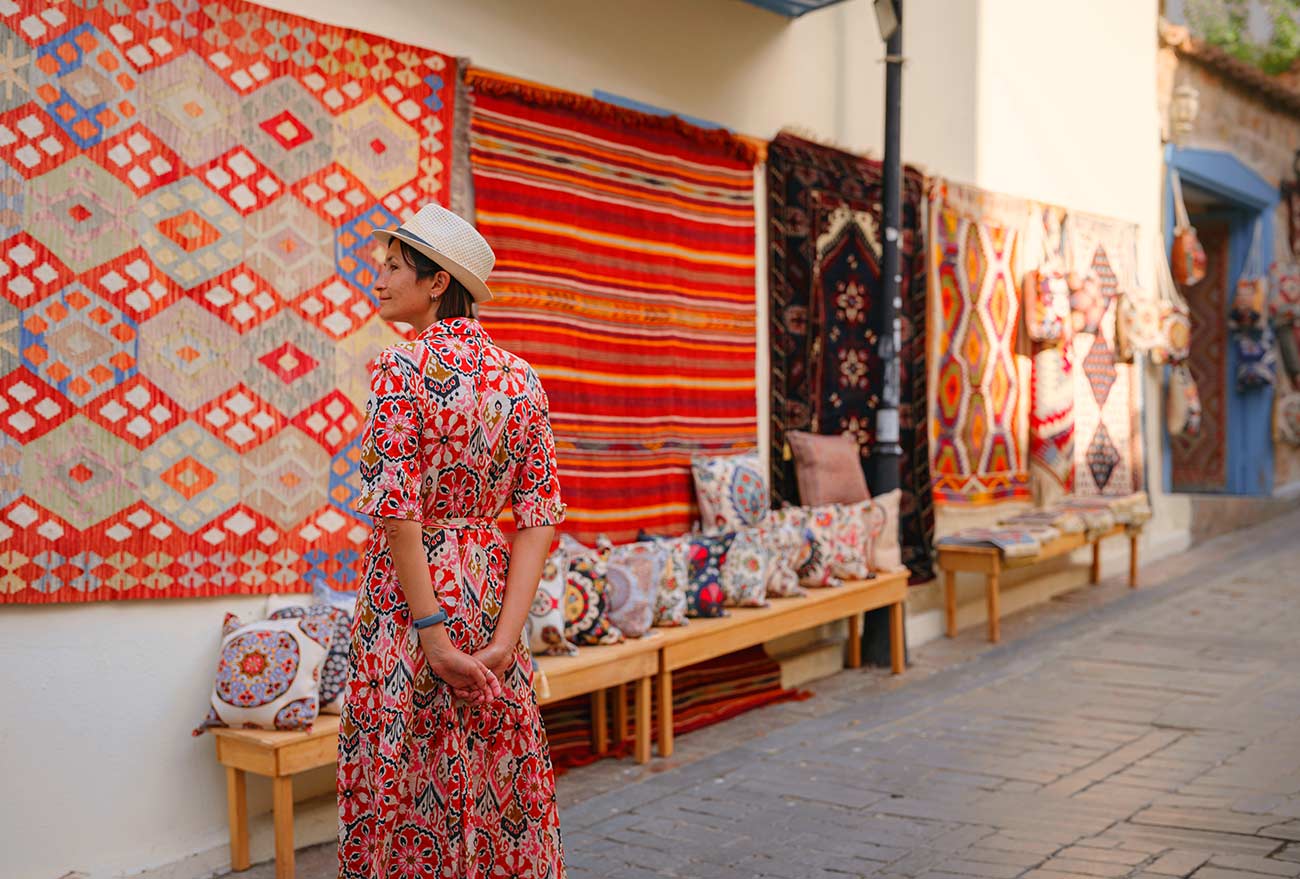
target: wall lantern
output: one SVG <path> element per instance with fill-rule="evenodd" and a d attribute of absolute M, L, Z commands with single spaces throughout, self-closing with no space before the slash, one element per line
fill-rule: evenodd
<path fill-rule="evenodd" d="M 899 25 L 899 16 L 894 0 L 874 0 L 874 9 L 880 34 L 882 40 L 887 42 L 897 29 Z"/>
<path fill-rule="evenodd" d="M 1184 141 L 1194 128 L 1199 109 L 1199 92 L 1192 86 L 1185 84 L 1177 87 L 1174 91 L 1170 107 L 1171 138 L 1175 144 L 1181 146 Z"/>

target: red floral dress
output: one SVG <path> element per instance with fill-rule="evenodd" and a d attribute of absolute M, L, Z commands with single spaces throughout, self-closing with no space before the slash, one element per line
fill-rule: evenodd
<path fill-rule="evenodd" d="M 560 879 L 565 875 L 550 755 L 532 687 L 531 658 L 522 642 L 503 682 L 503 698 L 481 709 L 456 704 L 449 688 L 428 670 L 378 517 L 422 520 L 426 556 L 453 643 L 471 653 L 490 643 L 502 603 L 510 550 L 494 519 L 509 504 L 519 528 L 559 523 L 563 519 L 546 395 L 528 363 L 494 345 L 477 320 L 458 318 L 435 323 L 414 341 L 387 348 L 376 361 L 360 463 L 363 491 L 356 509 L 376 518 L 366 553 L 349 660 L 350 676 L 339 737 L 339 876 L 348 879 L 403 877 Z"/>

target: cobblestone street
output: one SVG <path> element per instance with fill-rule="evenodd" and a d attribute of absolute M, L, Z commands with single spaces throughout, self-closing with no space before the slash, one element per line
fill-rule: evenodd
<path fill-rule="evenodd" d="M 882 877 L 1028 879 L 1146 876 L 1231 877 L 1300 876 L 1300 547 L 1300 516 L 1292 515 L 1248 532 L 1238 532 L 1144 571 L 1145 588 L 1131 595 L 1116 581 L 1071 593 L 1046 608 L 1010 619 L 1004 647 L 985 649 L 982 628 L 916 650 L 915 667 L 901 679 L 847 672 L 814 687 L 817 699 L 753 713 L 730 724 L 681 738 L 681 764 L 569 806 L 563 812 L 571 877 Z M 564 795 L 614 774 L 608 763 L 563 778 Z M 691 763 L 691 746 L 712 738 L 730 744 Z M 799 711 L 818 713 L 776 730 Z"/>
<path fill-rule="evenodd" d="M 879 671 L 846 672 L 813 684 L 814 699 L 770 707 L 680 738 L 675 757 L 635 768 L 629 761 L 605 761 L 567 774 L 558 782 L 571 879 L 666 877 L 906 877 L 910 879 L 1047 879 L 1193 876 L 1208 879 L 1300 877 L 1300 527 L 1300 513 L 1221 538 L 1143 570 L 1143 588 L 1131 593 L 1116 576 L 1005 620 L 1002 646 L 984 643 L 982 625 L 915 650 L 907 675 L 895 678 Z M 332 876 L 332 845 L 300 853 L 300 876 Z M 267 863 L 244 876 L 273 875 Z"/>

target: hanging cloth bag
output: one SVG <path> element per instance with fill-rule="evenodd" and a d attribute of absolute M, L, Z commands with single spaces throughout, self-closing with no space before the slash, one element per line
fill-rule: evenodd
<path fill-rule="evenodd" d="M 1055 343 L 1067 341 L 1072 336 L 1070 294 L 1060 248 L 1063 236 L 1057 223 L 1043 218 L 1044 232 L 1042 236 L 1042 256 L 1038 266 L 1026 272 L 1022 279 L 1021 289 L 1026 311 L 1026 331 L 1032 342 L 1039 343 Z M 1056 247 L 1053 246 L 1052 238 L 1056 238 Z"/>
<path fill-rule="evenodd" d="M 1153 249 L 1155 256 L 1157 303 L 1159 328 L 1157 341 L 1151 350 L 1151 360 L 1157 364 L 1182 364 L 1190 355 L 1190 310 L 1175 282 L 1162 243 L 1158 242 Z"/>
<path fill-rule="evenodd" d="M 1180 176 L 1176 170 L 1171 169 L 1170 174 L 1176 218 L 1173 243 L 1170 259 L 1173 279 L 1183 286 L 1195 285 L 1204 279 L 1207 269 L 1207 261 L 1205 252 L 1199 241 L 1195 228 L 1191 224 L 1183 197 Z"/>
<path fill-rule="evenodd" d="M 1202 408 L 1196 383 L 1188 367 L 1183 364 L 1173 366 L 1170 370 L 1166 402 L 1166 421 L 1168 431 L 1171 437 L 1195 437 L 1200 433 L 1202 418 Z"/>
<path fill-rule="evenodd" d="M 1251 244 L 1243 270 L 1237 285 L 1229 316 L 1232 329 L 1245 330 L 1259 329 L 1263 327 L 1268 296 L 1268 280 L 1264 269 L 1261 236 L 1261 221 L 1257 219 L 1253 228 Z"/>
<path fill-rule="evenodd" d="M 1274 264 L 1271 271 L 1274 287 L 1269 306 L 1271 321 L 1278 339 L 1278 347 L 1285 370 L 1293 383 L 1300 382 L 1300 264 L 1293 262 L 1280 262 Z"/>
<path fill-rule="evenodd" d="M 1276 354 L 1274 348 L 1274 340 L 1271 330 L 1266 326 L 1258 329 L 1240 330 L 1234 333 L 1238 355 L 1237 382 L 1239 390 L 1246 391 L 1272 387 L 1276 380 Z"/>

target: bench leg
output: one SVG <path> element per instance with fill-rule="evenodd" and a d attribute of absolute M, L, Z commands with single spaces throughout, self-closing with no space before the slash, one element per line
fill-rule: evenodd
<path fill-rule="evenodd" d="M 1137 532 L 1129 535 L 1130 547 L 1129 574 L 1129 584 L 1130 588 L 1134 589 L 1138 588 L 1139 548 L 1139 540 L 1140 536 Z"/>
<path fill-rule="evenodd" d="M 673 729 L 672 671 L 665 669 L 660 672 L 658 679 L 658 726 L 659 742 L 658 749 L 661 757 L 671 757 L 674 748 Z"/>
<path fill-rule="evenodd" d="M 862 645 L 862 617 L 859 613 L 848 617 L 848 637 L 846 648 L 845 666 L 850 669 L 857 669 L 861 667 Z"/>
<path fill-rule="evenodd" d="M 904 607 L 902 602 L 898 602 L 890 606 L 889 615 L 891 667 L 894 674 L 901 674 L 905 668 L 905 641 L 904 618 Z"/>
<path fill-rule="evenodd" d="M 995 563 L 994 570 L 986 575 L 986 592 L 988 619 L 988 637 L 990 642 L 996 643 L 1000 641 L 1000 598 L 999 594 L 1000 584 L 999 566 Z"/>
<path fill-rule="evenodd" d="M 951 570 L 944 570 L 944 579 L 945 608 L 947 631 L 947 637 L 955 638 L 957 634 L 956 578 L 956 572 Z"/>
<path fill-rule="evenodd" d="M 637 763 L 644 764 L 649 762 L 651 755 L 651 729 L 652 677 L 643 677 L 636 682 L 635 700 L 635 758 Z"/>
<path fill-rule="evenodd" d="M 617 742 L 621 747 L 628 739 L 628 715 L 627 684 L 618 684 L 614 689 L 615 700 L 614 705 L 614 734 Z"/>
<path fill-rule="evenodd" d="M 294 808 L 291 776 L 272 778 L 276 879 L 294 879 L 295 870 L 294 825 Z"/>
<path fill-rule="evenodd" d="M 230 832 L 231 864 L 232 871 L 246 871 L 250 865 L 250 858 L 245 771 L 228 766 L 226 770 L 228 805 L 228 820 Z"/>
<path fill-rule="evenodd" d="M 607 690 L 602 688 L 592 692 L 591 697 L 592 744 L 594 754 L 605 754 L 608 749 L 607 696 Z"/>
<path fill-rule="evenodd" d="M 1101 542 L 1099 538 L 1092 545 L 1093 552 L 1092 557 L 1092 562 L 1090 574 L 1090 584 L 1099 584 L 1101 577 Z"/>

